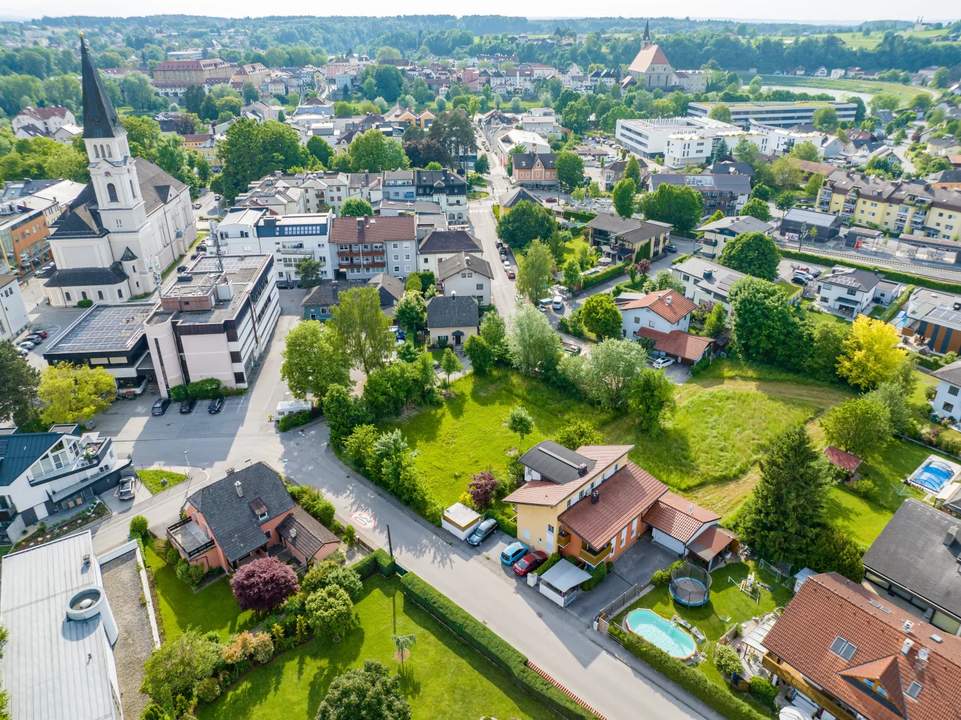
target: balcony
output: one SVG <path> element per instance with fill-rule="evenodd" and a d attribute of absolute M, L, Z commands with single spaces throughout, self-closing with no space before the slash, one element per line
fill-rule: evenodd
<path fill-rule="evenodd" d="M 597 566 L 611 555 L 612 551 L 612 547 L 609 542 L 604 548 L 596 552 L 592 552 L 587 545 L 582 546 L 578 554 L 579 558 L 593 567 Z"/>
<path fill-rule="evenodd" d="M 182 556 L 189 560 L 205 553 L 216 545 L 206 532 L 191 518 L 185 518 L 173 524 L 167 528 L 167 536 L 169 541 L 176 546 Z"/>
<path fill-rule="evenodd" d="M 567 547 L 571 541 L 571 537 L 570 533 L 562 531 L 558 538 L 557 542 L 557 546 L 559 549 Z"/>

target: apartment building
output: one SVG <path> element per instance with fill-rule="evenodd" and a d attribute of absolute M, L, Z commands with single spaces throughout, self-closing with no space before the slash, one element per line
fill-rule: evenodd
<path fill-rule="evenodd" d="M 185 87 L 209 84 L 220 82 L 225 83 L 229 81 L 234 71 L 233 66 L 218 57 L 208 59 L 178 60 L 170 60 L 159 63 L 154 69 L 153 74 L 154 83 L 158 86 L 175 87 Z"/>
<path fill-rule="evenodd" d="M 853 122 L 858 107 L 856 103 L 835 101 L 789 101 L 773 102 L 693 102 L 688 105 L 688 115 L 694 117 L 707 118 L 713 108 L 722 105 L 731 112 L 731 123 L 747 130 L 753 122 L 775 127 L 789 128 L 813 123 L 814 114 L 820 109 L 829 107 L 834 109 L 840 122 Z"/>
<path fill-rule="evenodd" d="M 49 258 L 50 252 L 48 241 L 49 229 L 43 212 L 15 201 L 0 204 L 0 270 L 17 273 L 38 267 Z"/>
<path fill-rule="evenodd" d="M 817 210 L 837 214 L 847 223 L 881 228 L 894 235 L 911 234 L 953 240 L 961 240 L 961 191 L 938 189 L 923 181 L 888 181 L 838 169 L 826 179 L 818 194 Z"/>
<path fill-rule="evenodd" d="M 170 387 L 210 378 L 219 379 L 227 387 L 247 388 L 251 372 L 267 350 L 280 313 L 279 296 L 273 272 L 274 260 L 271 255 L 226 255 L 201 257 L 162 290 L 160 301 L 145 321 L 145 331 L 157 383 L 162 396 L 169 397 Z"/>
<path fill-rule="evenodd" d="M 336 266 L 341 275 L 349 280 L 364 280 L 383 272 L 402 278 L 417 269 L 416 220 L 411 216 L 395 216 L 391 217 L 345 217 L 332 219 L 329 237 L 332 254 L 336 252 Z"/>
<path fill-rule="evenodd" d="M 294 214 L 281 217 L 266 215 L 259 220 L 255 229 L 261 251 L 274 255 L 275 280 L 283 286 L 294 286 L 300 280 L 299 263 L 307 258 L 319 262 L 319 279 L 334 279 L 337 264 L 329 241 L 330 229 L 333 216 L 330 212 L 310 214 Z"/>
<path fill-rule="evenodd" d="M 29 322 L 27 311 L 16 276 L 0 274 L 0 341 L 14 339 L 26 328 Z"/>

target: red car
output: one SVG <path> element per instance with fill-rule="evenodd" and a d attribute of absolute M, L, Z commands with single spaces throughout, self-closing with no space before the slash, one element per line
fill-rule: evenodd
<path fill-rule="evenodd" d="M 546 561 L 548 556 L 546 552 L 537 550 L 527 553 L 513 565 L 513 572 L 522 578 Z"/>

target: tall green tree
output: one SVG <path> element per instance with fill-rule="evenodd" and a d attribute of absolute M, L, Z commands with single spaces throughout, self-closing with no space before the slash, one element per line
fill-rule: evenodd
<path fill-rule="evenodd" d="M 623 179 L 629 179 L 633 181 L 635 185 L 635 188 L 639 187 L 641 182 L 641 170 L 639 162 L 636 156 L 631 155 L 625 168 Z"/>
<path fill-rule="evenodd" d="M 219 643 L 192 629 L 188 629 L 179 636 L 166 642 L 153 652 L 145 663 L 142 690 L 155 702 L 163 707 L 172 708 L 178 696 L 192 698 L 196 684 L 202 680 L 211 676 L 221 659 L 221 649 Z"/>
<path fill-rule="evenodd" d="M 360 287 L 343 291 L 338 297 L 338 304 L 333 311 L 331 323 L 339 337 L 348 356 L 354 366 L 360 366 L 366 373 L 384 364 L 394 344 L 394 339 L 389 330 L 389 319 L 381 312 L 379 292 L 374 287 Z"/>
<path fill-rule="evenodd" d="M 774 284 L 764 280 L 753 278 L 746 278 L 737 282 L 730 292 L 732 340 L 740 355 L 750 361 L 759 362 L 790 369 L 800 369 L 805 364 L 809 348 L 809 328 L 799 310 L 790 304 L 782 291 Z"/>
<path fill-rule="evenodd" d="M 870 390 L 885 382 L 889 382 L 898 378 L 907 359 L 906 352 L 899 347 L 899 337 L 894 327 L 884 322 L 861 315 L 854 322 L 843 346 L 843 351 L 838 360 L 837 371 L 839 376 L 853 386 L 862 390 Z"/>
<path fill-rule="evenodd" d="M 301 321 L 286 335 L 281 370 L 281 376 L 294 396 L 300 398 L 312 396 L 318 400 L 322 400 L 332 385 L 350 386 L 351 382 L 349 376 L 350 362 L 338 335 L 332 326 L 315 321 Z"/>
<path fill-rule="evenodd" d="M 876 396 L 868 395 L 848 400 L 835 406 L 828 411 L 821 420 L 821 426 L 829 443 L 841 449 L 863 457 L 884 444 L 890 439 L 892 429 L 890 411 L 886 403 Z"/>
<path fill-rule="evenodd" d="M 333 155 L 333 149 L 325 139 L 319 136 L 312 136 L 307 142 L 306 147 L 308 152 L 325 167 L 327 167 Z"/>
<path fill-rule="evenodd" d="M 217 186 L 229 203 L 240 193 L 248 188 L 249 183 L 277 170 L 286 172 L 295 167 L 301 167 L 307 164 L 307 152 L 293 128 L 275 121 L 259 122 L 246 118 L 242 118 L 233 123 L 227 131 L 226 136 L 216 147 L 223 166 L 223 173 L 219 176 Z"/>
<path fill-rule="evenodd" d="M 580 157 L 574 152 L 565 150 L 557 154 L 555 161 L 558 179 L 562 186 L 569 191 L 583 184 L 584 178 L 584 169 L 583 162 Z"/>
<path fill-rule="evenodd" d="M 409 167 L 409 161 L 400 142 L 386 137 L 380 130 L 372 129 L 355 136 L 349 147 L 350 169 L 354 172 L 372 172 L 377 173 L 388 170 L 393 170 Z"/>
<path fill-rule="evenodd" d="M 539 240 L 534 240 L 528 247 L 525 253 L 519 257 L 516 285 L 518 292 L 534 303 L 546 296 L 551 283 L 554 260 L 550 248 L 544 243 Z"/>
<path fill-rule="evenodd" d="M 635 199 L 636 189 L 635 182 L 631 178 L 625 177 L 617 182 L 614 187 L 612 193 L 612 199 L 615 210 L 620 217 L 627 219 L 633 215 L 635 208 Z"/>
<path fill-rule="evenodd" d="M 612 296 L 607 293 L 599 293 L 586 298 L 580 310 L 580 314 L 584 327 L 600 339 L 622 337 L 622 317 Z"/>
<path fill-rule="evenodd" d="M 628 408 L 642 430 L 649 432 L 659 427 L 676 406 L 675 393 L 675 386 L 667 377 L 663 371 L 650 368 L 642 368 L 630 381 L 626 390 Z"/>
<path fill-rule="evenodd" d="M 691 187 L 670 185 L 665 183 L 658 186 L 656 191 L 645 194 L 640 201 L 640 207 L 645 216 L 649 219 L 670 223 L 678 234 L 685 235 L 689 234 L 698 223 L 702 214 L 703 202 L 701 194 Z"/>
<path fill-rule="evenodd" d="M 770 209 L 767 203 L 759 198 L 754 197 L 749 199 L 745 204 L 741 210 L 741 214 L 751 216 L 764 222 L 770 221 L 771 217 Z"/>
<path fill-rule="evenodd" d="M 740 234 L 726 243 L 719 258 L 720 264 L 735 270 L 760 278 L 771 281 L 776 279 L 778 266 L 780 259 L 780 253 L 771 237 L 761 232 L 750 232 Z"/>
<path fill-rule="evenodd" d="M 340 211 L 339 216 L 344 217 L 369 217 L 373 215 L 373 209 L 369 201 L 362 198 L 355 197 L 349 198 L 343 202 Z"/>
<path fill-rule="evenodd" d="M 301 284 L 305 287 L 311 287 L 317 284 L 320 280 L 321 266 L 319 261 L 311 257 L 300 259 L 295 265 Z"/>
<path fill-rule="evenodd" d="M 349 669 L 334 679 L 318 709 L 316 720 L 410 720 L 411 712 L 407 701 L 401 688 L 399 678 L 390 674 L 386 667 L 375 661 L 366 660 L 362 668 Z"/>
<path fill-rule="evenodd" d="M 394 319 L 398 326 L 408 335 L 413 336 L 426 330 L 427 309 L 423 294 L 418 290 L 408 290 L 395 308 Z"/>
<path fill-rule="evenodd" d="M 497 234 L 499 238 L 515 249 L 523 249 L 534 239 L 539 238 L 543 240 L 548 238 L 556 231 L 556 223 L 550 212 L 542 206 L 528 201 L 520 201 L 507 212 L 502 212 L 497 225 Z"/>
<path fill-rule="evenodd" d="M 746 507 L 739 524 L 741 539 L 763 558 L 774 563 L 786 562 L 798 567 L 802 567 L 816 544 L 819 534 L 825 525 L 825 478 L 818 454 L 803 426 L 795 426 L 776 436 L 760 463 L 761 477 Z"/>
<path fill-rule="evenodd" d="M 532 305 L 525 303 L 519 307 L 508 335 L 508 343 L 511 360 L 515 368 L 522 373 L 530 376 L 549 375 L 556 369 L 561 353 L 560 337 L 554 330 L 547 318 Z"/>
<path fill-rule="evenodd" d="M 42 372 L 37 392 L 41 405 L 41 418 L 46 425 L 66 423 L 86 422 L 98 413 L 106 409 L 116 397 L 116 382 L 112 375 L 104 368 L 75 365 L 68 363 L 59 363 L 46 367 Z"/>
<path fill-rule="evenodd" d="M 594 346 L 587 359 L 587 372 L 585 378 L 585 389 L 592 402 L 609 409 L 623 409 L 628 402 L 628 389 L 632 381 L 644 370 L 648 352 L 640 344 L 631 340 L 617 339 L 606 339 Z"/>
<path fill-rule="evenodd" d="M 37 390 L 40 378 L 39 372 L 20 356 L 12 342 L 8 341 L 0 341 L 0 376 L 3 380 L 0 384 L 0 421 L 11 419 L 18 426 L 22 426 L 30 421 L 36 414 L 35 406 L 37 398 Z"/>

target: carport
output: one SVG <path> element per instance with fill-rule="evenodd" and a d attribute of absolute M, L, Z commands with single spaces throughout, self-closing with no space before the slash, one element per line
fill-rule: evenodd
<path fill-rule="evenodd" d="M 580 584 L 590 579 L 590 574 L 574 565 L 565 559 L 561 559 L 557 563 L 541 576 L 539 585 L 541 594 L 547 597 L 560 606 L 565 607 L 571 603 L 576 598 Z"/>

